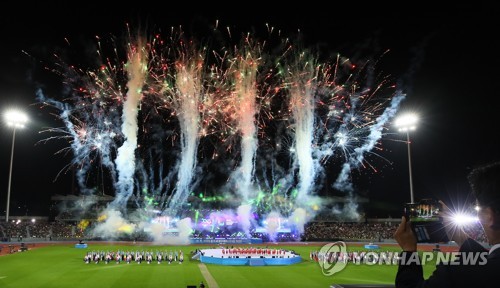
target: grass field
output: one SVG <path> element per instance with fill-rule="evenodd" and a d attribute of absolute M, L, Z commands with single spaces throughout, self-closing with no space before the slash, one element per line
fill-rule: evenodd
<path fill-rule="evenodd" d="M 150 246 L 109 244 L 103 243 L 97 244 L 91 243 L 87 249 L 80 249 L 74 248 L 74 243 L 68 244 L 54 244 L 17 253 L 6 255 L 0 257 L 0 287 L 5 288 L 42 287 L 53 288 L 62 287 L 81 288 L 116 287 L 185 287 L 189 285 L 198 285 L 202 280 L 207 284 L 200 270 L 199 261 L 189 259 L 190 251 L 205 246 Z M 312 244 L 305 246 L 290 246 L 269 244 L 277 248 L 293 249 L 302 256 L 303 262 L 290 266 L 267 266 L 263 267 L 207 265 L 208 270 L 220 288 L 280 287 L 329 287 L 332 283 L 343 284 L 393 284 L 397 269 L 395 265 L 358 265 L 350 264 L 343 270 L 331 276 L 323 275 L 321 269 L 317 263 L 309 260 L 309 253 L 313 250 L 319 250 L 321 246 Z M 174 263 L 170 264 L 164 262 L 159 265 L 155 262 L 138 264 L 134 262 L 130 264 L 110 262 L 108 265 L 103 262 L 97 264 L 93 263 L 85 264 L 83 258 L 87 251 L 97 250 L 112 251 L 121 250 L 140 251 L 173 250 L 182 249 L 186 256 L 183 264 Z M 435 266 L 430 264 L 424 267 L 425 278 L 431 274 Z M 359 251 L 364 249 L 347 245 L 348 249 Z M 389 247 L 385 247 L 381 249 L 394 251 L 400 249 Z"/>

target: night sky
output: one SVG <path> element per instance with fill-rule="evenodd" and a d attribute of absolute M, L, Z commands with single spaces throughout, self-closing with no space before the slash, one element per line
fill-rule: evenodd
<path fill-rule="evenodd" d="M 368 9 L 361 11 L 358 7 L 340 6 L 333 10 L 319 7 L 274 10 L 257 7 L 232 13 L 213 6 L 181 9 L 175 8 L 161 10 L 152 6 L 122 8 L 91 5 L 76 8 L 68 4 L 37 4 L 28 10 L 24 7 L 0 12 L 1 57 L 0 72 L 0 110 L 15 106 L 27 110 L 31 121 L 27 128 L 16 133 L 10 215 L 47 215 L 51 194 L 71 194 L 73 185 L 71 173 L 62 174 L 55 180 L 60 170 L 70 162 L 71 154 L 54 154 L 68 144 L 63 141 L 39 142 L 51 135 L 39 132 L 49 127 L 62 126 L 49 112 L 36 106 L 35 91 L 40 86 L 54 97 L 61 88 L 60 79 L 42 68 L 51 61 L 51 54 L 66 50 L 65 38 L 80 45 L 80 51 L 72 51 L 82 56 L 82 63 L 93 55 L 96 34 L 102 37 L 124 35 L 126 23 L 150 31 L 182 25 L 186 32 L 202 36 L 218 19 L 221 26 L 229 26 L 236 31 L 263 31 L 266 23 L 290 34 L 300 29 L 305 46 L 317 49 L 324 58 L 340 53 L 350 58 L 359 55 L 379 55 L 389 49 L 380 62 L 379 69 L 401 83 L 407 96 L 400 110 L 416 111 L 421 117 L 417 130 L 412 135 L 412 158 L 415 199 L 434 197 L 450 202 L 461 203 L 470 194 L 465 175 L 476 165 L 500 159 L 498 107 L 500 72 L 500 46 L 498 42 L 498 11 L 490 7 L 457 7 L 452 11 L 439 11 L 422 7 L 413 11 L 413 16 L 382 9 L 378 12 Z M 397 134 L 395 128 L 389 126 L 391 135 L 383 139 L 381 158 L 370 158 L 377 171 L 362 168 L 353 172 L 355 188 L 370 198 L 369 216 L 398 217 L 403 203 L 409 201 L 408 162 L 404 135 Z M 12 132 L 1 124 L 0 159 L 0 214 L 4 215 L 6 199 Z"/>

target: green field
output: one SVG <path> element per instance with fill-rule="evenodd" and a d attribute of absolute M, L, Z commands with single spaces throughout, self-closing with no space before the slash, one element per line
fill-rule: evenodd
<path fill-rule="evenodd" d="M 54 288 L 58 287 L 85 288 L 112 287 L 122 288 L 129 287 L 185 287 L 189 285 L 198 285 L 202 280 L 207 284 L 201 273 L 198 261 L 189 259 L 190 251 L 199 248 L 207 248 L 202 246 L 147 246 L 133 245 L 129 246 L 89 244 L 88 249 L 76 249 L 73 244 L 54 245 L 33 249 L 23 252 L 0 256 L 0 287 L 5 288 L 40 287 Z M 319 250 L 320 246 L 285 246 L 270 244 L 275 248 L 293 249 L 303 257 L 302 263 L 290 266 L 269 266 L 261 267 L 239 266 L 225 266 L 207 265 L 208 270 L 220 288 L 272 287 L 329 287 L 332 283 L 343 284 L 351 284 L 355 283 L 364 284 L 393 284 L 397 269 L 395 265 L 360 265 L 350 264 L 343 270 L 331 276 L 324 276 L 318 264 L 309 260 L 309 253 L 313 250 Z M 105 264 L 105 262 L 85 264 L 83 258 L 87 251 L 100 250 L 109 251 L 124 250 L 136 251 L 177 250 L 184 250 L 185 260 L 183 264 L 174 263 L 170 264 L 164 262 L 159 265 L 155 262 L 149 265 L 145 262 L 138 264 L 134 262 L 130 264 L 112 262 Z M 424 268 L 425 278 L 434 270 L 434 265 L 428 265 Z M 361 247 L 347 247 L 351 250 L 361 251 Z M 396 250 L 396 248 L 389 248 L 383 247 L 383 250 Z"/>

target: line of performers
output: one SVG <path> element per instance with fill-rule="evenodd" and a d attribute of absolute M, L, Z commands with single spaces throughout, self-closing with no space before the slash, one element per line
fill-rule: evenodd
<path fill-rule="evenodd" d="M 292 252 L 282 249 L 255 248 L 251 247 L 249 248 L 242 248 L 222 249 L 222 251 L 221 251 L 223 255 L 232 256 L 232 255 L 236 256 L 237 255 L 242 256 L 240 255 L 249 256 L 255 255 L 258 256 L 283 256 L 287 254 L 293 254 Z"/>
<path fill-rule="evenodd" d="M 126 262 L 128 264 L 135 262 L 140 265 L 143 261 L 150 265 L 153 262 L 157 262 L 159 265 L 163 262 L 168 262 L 168 264 L 175 262 L 182 264 L 184 260 L 184 253 L 180 250 L 178 251 L 155 251 L 157 252 L 149 251 L 118 251 L 114 252 L 108 251 L 90 251 L 85 255 L 83 259 L 86 264 L 93 262 L 98 265 L 100 261 L 106 264 L 115 261 L 117 265 L 122 262 Z"/>

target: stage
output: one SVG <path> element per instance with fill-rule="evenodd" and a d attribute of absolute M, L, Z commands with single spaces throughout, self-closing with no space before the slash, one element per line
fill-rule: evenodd
<path fill-rule="evenodd" d="M 199 258 L 202 263 L 206 263 L 219 265 L 236 266 L 275 266 L 290 265 L 302 262 L 300 255 L 295 254 L 291 251 L 279 249 L 257 248 L 244 248 L 224 249 L 221 248 L 217 249 L 204 249 L 200 250 L 200 256 Z"/>

